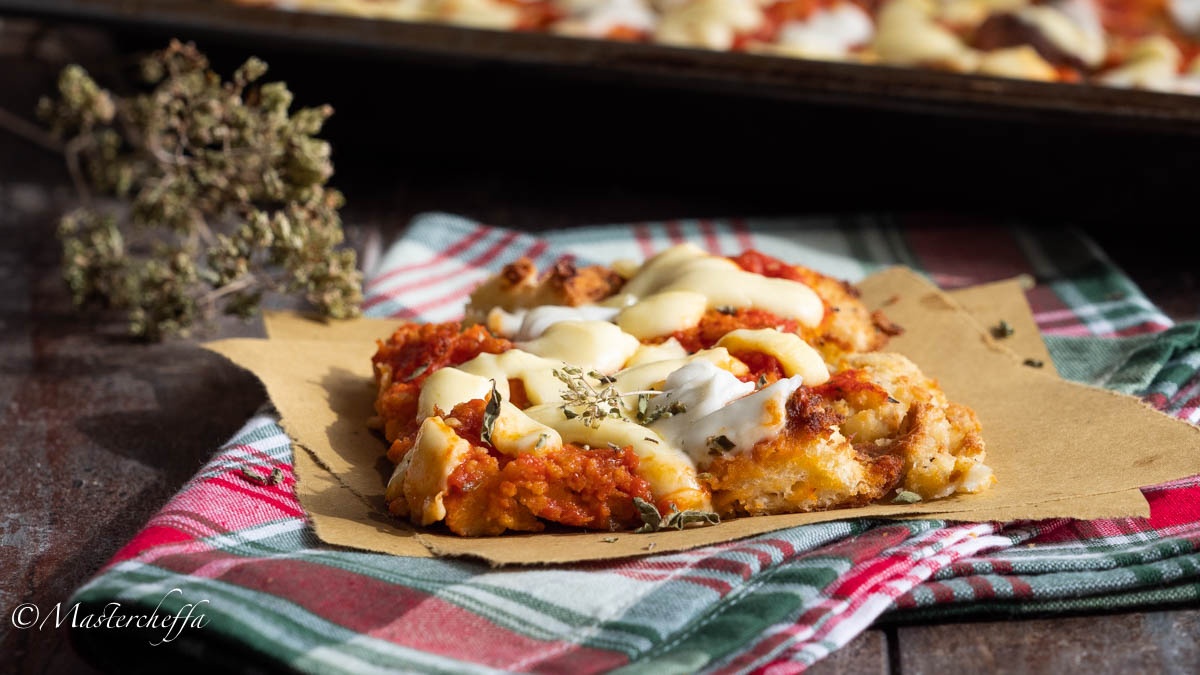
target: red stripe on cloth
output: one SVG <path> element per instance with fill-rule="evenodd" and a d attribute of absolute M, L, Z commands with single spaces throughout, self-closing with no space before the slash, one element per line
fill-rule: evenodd
<path fill-rule="evenodd" d="M 625 577 L 640 581 L 681 581 L 704 587 L 715 591 L 723 596 L 733 588 L 729 583 L 716 579 L 699 576 L 674 574 L 670 572 L 660 572 L 641 569 L 618 569 L 612 571 Z"/>
<path fill-rule="evenodd" d="M 369 297 L 362 304 L 362 308 L 366 309 L 386 301 L 394 299 L 402 294 L 438 284 L 462 275 L 465 270 L 461 268 L 438 275 L 427 277 L 417 281 L 411 282 Z M 464 262 L 463 266 L 468 269 L 484 266 L 504 250 L 520 235 L 515 229 L 502 236 L 501 239 L 472 259 Z"/>
<path fill-rule="evenodd" d="M 738 246 L 744 251 L 754 248 L 753 240 L 749 232 L 745 221 L 739 218 L 734 218 L 731 223 Z"/>
<path fill-rule="evenodd" d="M 266 487 L 251 489 L 242 486 L 220 477 L 210 477 L 202 483 L 216 486 L 252 497 L 262 503 L 270 506 L 284 514 L 304 519 L 305 515 L 293 493 L 276 488 Z M 277 499 L 273 499 L 271 496 L 282 497 L 291 503 L 285 503 Z"/>
<path fill-rule="evenodd" d="M 105 566 L 110 566 L 116 563 L 133 558 L 149 549 L 164 545 L 189 541 L 194 539 L 191 535 L 174 528 L 156 525 L 149 525 L 118 551 Z"/>
<path fill-rule="evenodd" d="M 952 589 L 946 585 L 942 583 L 934 581 L 929 581 L 924 584 L 925 588 L 931 592 L 935 603 L 940 604 L 953 602 L 954 598 L 954 594 Z"/>
<path fill-rule="evenodd" d="M 548 247 L 548 243 L 544 240 L 539 240 L 524 253 L 524 257 L 527 257 L 535 261 L 545 252 Z"/>
<path fill-rule="evenodd" d="M 462 299 L 470 295 L 478 285 L 477 281 L 472 281 L 443 295 L 414 306 L 402 308 L 388 315 L 394 318 L 413 318 L 428 310 L 435 309 Z M 482 256 L 470 263 L 471 267 L 484 267 L 500 254 L 511 242 L 518 233 L 512 232 L 502 241 L 503 245 L 498 244 L 487 251 L 487 257 Z M 536 243 L 530 250 L 537 247 Z M 456 276 L 463 272 L 460 271 Z"/>
<path fill-rule="evenodd" d="M 671 239 L 672 243 L 678 245 L 686 242 L 686 239 L 683 234 L 679 222 L 674 220 L 670 220 L 665 222 L 665 229 L 669 238 Z"/>
<path fill-rule="evenodd" d="M 595 671 L 616 667 L 628 661 L 623 654 L 556 641 L 537 640 L 499 627 L 479 615 L 418 590 L 337 568 L 293 559 L 245 558 L 218 551 L 165 557 L 155 562 L 158 566 L 178 572 L 202 576 L 282 598 L 317 616 L 353 631 L 422 651 L 502 669 L 524 662 L 539 670 L 533 657 L 542 654 L 555 659 L 553 663 L 576 662 L 587 663 Z"/>
<path fill-rule="evenodd" d="M 1171 326 L 1152 320 L 1148 320 L 1133 326 L 1114 331 L 1109 331 L 1102 334 L 1101 337 L 1130 337 L 1140 335 L 1151 334 L 1167 330 Z"/>
<path fill-rule="evenodd" d="M 1191 487 L 1144 493 L 1150 505 L 1151 513 L 1149 524 L 1154 530 L 1200 522 L 1200 485 Z"/>
<path fill-rule="evenodd" d="M 784 540 L 778 539 L 764 539 L 762 540 L 758 540 L 757 543 L 771 546 L 781 551 L 785 560 L 796 554 L 796 549 L 792 544 Z"/>
<path fill-rule="evenodd" d="M 410 265 L 399 265 L 386 273 L 374 278 L 367 285 L 367 289 L 382 282 L 408 272 L 431 267 L 452 257 L 465 250 L 484 237 L 493 228 L 483 225 L 476 225 L 472 232 L 445 249 L 435 254 L 433 258 L 423 262 Z"/>
<path fill-rule="evenodd" d="M 993 227 L 963 227 L 963 222 L 933 224 L 909 225 L 904 234 L 913 253 L 920 262 L 921 266 L 933 276 L 950 280 L 950 287 L 970 285 L 1010 278 L 1022 273 L 1032 273 L 1032 267 L 1009 230 Z M 922 218 L 922 223 L 928 223 L 928 218 Z M 978 255 L 982 251 L 986 251 L 986 255 Z"/>
<path fill-rule="evenodd" d="M 1064 310 L 1070 311 L 1072 317 L 1071 321 L 1073 325 L 1082 325 L 1080 318 L 1074 312 L 1048 285 L 1038 285 L 1026 292 L 1026 298 L 1031 308 L 1034 313 L 1054 312 Z M 1044 326 L 1039 320 L 1039 330 Z"/>
<path fill-rule="evenodd" d="M 880 580 L 894 573 L 898 567 L 909 561 L 907 557 L 894 555 L 879 558 L 868 562 L 839 579 L 836 584 L 827 590 L 826 594 L 831 597 L 847 598 L 851 596 L 865 585 L 872 585 Z"/>
<path fill-rule="evenodd" d="M 644 258 L 651 258 L 655 253 L 655 246 L 653 245 L 652 236 L 646 223 L 638 223 L 633 226 L 633 231 L 634 237 L 641 251 Z"/>
<path fill-rule="evenodd" d="M 210 461 L 210 465 L 215 463 L 222 459 L 226 459 L 232 462 L 244 463 L 245 458 L 234 456 L 227 451 L 233 449 L 239 450 L 244 453 L 262 462 L 262 466 L 256 467 L 247 467 L 251 469 L 261 469 L 264 465 L 267 470 L 278 468 L 288 474 L 292 474 L 292 469 L 291 465 L 279 461 L 264 452 L 246 444 L 236 444 L 225 447 L 224 451 L 213 457 Z"/>
<path fill-rule="evenodd" d="M 708 220 L 703 219 L 699 221 L 699 228 L 702 234 L 706 247 L 711 254 L 718 255 L 723 255 L 723 253 L 719 238 L 712 223 Z"/>
<path fill-rule="evenodd" d="M 770 636 L 757 643 L 752 651 L 742 653 L 724 667 L 714 672 L 713 675 L 726 675 L 743 671 L 762 656 L 771 652 L 792 639 L 792 631 L 784 631 Z M 812 621 L 804 618 L 813 612 L 810 611 L 797 620 L 797 624 L 806 625 Z M 758 673 L 763 671 L 760 669 L 752 672 Z"/>
<path fill-rule="evenodd" d="M 1169 399 L 1161 393 L 1156 392 L 1148 395 L 1143 398 L 1144 401 L 1155 408 L 1161 410 L 1165 409 L 1169 403 Z"/>
<path fill-rule="evenodd" d="M 1013 588 L 1013 599 L 1023 599 L 1034 597 L 1034 592 L 1029 583 L 1019 576 L 1014 575 L 1005 577 L 1005 578 Z"/>
<path fill-rule="evenodd" d="M 994 598 L 996 594 L 995 589 L 987 580 L 982 577 L 974 575 L 965 576 L 965 581 L 972 589 L 974 593 L 974 600 L 977 601 Z"/>

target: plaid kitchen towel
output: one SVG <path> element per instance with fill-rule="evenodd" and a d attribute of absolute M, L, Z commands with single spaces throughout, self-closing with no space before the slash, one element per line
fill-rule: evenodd
<path fill-rule="evenodd" d="M 252 419 L 74 598 L 84 616 L 119 612 L 176 617 L 136 632 L 76 627 L 71 634 L 83 654 L 117 670 L 179 663 L 178 654 L 221 668 L 284 669 L 318 673 L 395 672 L 504 672 L 790 673 L 804 670 L 876 621 L 1093 610 L 1195 602 L 1200 591 L 1200 484 L 1193 478 L 1144 490 L 1153 511 L 1149 519 L 962 524 L 933 520 L 895 522 L 850 520 L 799 527 L 691 551 L 617 561 L 534 568 L 491 568 L 473 561 L 405 558 L 325 546 L 309 530 L 293 492 L 290 441 L 270 415 Z M 1142 395 L 1153 405 L 1193 423 L 1200 417 L 1200 332 L 1195 325 L 1173 326 L 1089 240 L 1074 231 L 996 227 L 946 228 L 928 218 L 907 222 L 871 217 L 813 220 L 701 220 L 583 228 L 531 235 L 434 213 L 417 219 L 369 272 L 364 306 L 368 314 L 426 321 L 454 320 L 473 285 L 523 254 L 544 265 L 566 256 L 583 262 L 646 257 L 676 242 L 693 241 L 715 253 L 734 254 L 751 247 L 852 280 L 897 262 L 922 270 L 946 288 L 1029 274 L 1038 281 L 1028 297 L 1063 375 Z M 278 486 L 254 486 L 236 475 L 246 465 L 279 467 L 286 479 Z M 131 635 L 155 648 L 129 651 Z"/>

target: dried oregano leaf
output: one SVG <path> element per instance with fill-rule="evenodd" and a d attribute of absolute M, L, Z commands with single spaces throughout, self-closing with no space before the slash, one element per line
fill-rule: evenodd
<path fill-rule="evenodd" d="M 671 529 L 683 530 L 688 524 L 699 524 L 714 525 L 720 523 L 720 517 L 717 513 L 695 510 L 679 511 L 672 503 L 671 512 L 664 518 L 654 505 L 640 498 L 635 497 L 633 501 L 643 521 L 643 525 L 637 529 L 634 533 L 645 533 Z"/>
<path fill-rule="evenodd" d="M 480 435 L 481 440 L 486 443 L 492 444 L 492 437 L 495 423 L 500 414 L 502 406 L 502 395 L 497 391 L 495 380 L 491 380 L 491 395 L 485 407 L 482 423 L 482 427 Z"/>
<path fill-rule="evenodd" d="M 330 144 L 315 137 L 332 111 L 328 105 L 291 111 L 292 95 L 282 83 L 257 84 L 268 66 L 252 57 L 224 83 L 195 46 L 174 41 L 165 49 L 149 55 L 140 66 L 148 88 L 142 93 L 120 98 L 103 89 L 80 66 L 67 66 L 59 76 L 57 96 L 39 101 L 38 112 L 61 142 L 83 207 L 64 216 L 57 232 L 62 243 L 64 277 L 78 306 L 94 303 L 126 309 L 132 334 L 154 339 L 186 333 L 220 313 L 249 317 L 255 313 L 265 292 L 299 294 L 327 318 L 344 318 L 358 315 L 362 285 L 353 250 L 340 248 L 344 237 L 339 214 L 344 197 L 325 185 L 333 173 Z M 93 194 L 109 197 L 103 206 L 93 201 Z"/>

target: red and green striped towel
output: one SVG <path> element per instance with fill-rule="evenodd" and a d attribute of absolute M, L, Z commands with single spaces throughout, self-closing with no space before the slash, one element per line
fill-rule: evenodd
<path fill-rule="evenodd" d="M 799 527 L 696 550 L 620 561 L 533 568 L 495 568 L 465 560 L 404 558 L 325 546 L 310 532 L 294 495 L 290 441 L 271 416 L 262 414 L 249 422 L 74 598 L 86 612 L 119 603 L 122 611 L 171 613 L 197 602 L 206 620 L 159 646 L 133 650 L 125 632 L 77 628 L 72 638 L 86 656 L 120 670 L 186 658 L 224 667 L 287 669 L 318 673 L 399 672 L 631 672 L 664 673 L 800 672 L 877 621 L 1081 611 L 1196 602 L 1200 593 L 1200 480 L 1190 479 L 1143 490 L 1153 512 L 1149 519 L 962 524 L 933 520 L 899 522 L 852 520 Z M 1092 242 L 1076 232 L 974 227 L 957 230 L 874 218 L 807 220 L 694 220 L 582 228 L 533 236 L 435 213 L 418 219 L 369 272 L 365 306 L 369 314 L 432 321 L 455 319 L 473 285 L 523 254 L 543 265 L 568 255 L 582 262 L 645 257 L 676 242 L 693 241 L 716 253 L 733 254 L 750 247 L 853 280 L 884 266 L 905 263 L 948 288 L 1030 274 L 1038 280 L 1028 299 L 1063 376 L 1141 395 L 1156 407 L 1194 423 L 1200 418 L 1200 326 L 1172 325 Z M 235 475 L 244 464 L 282 469 L 283 484 L 256 486 Z"/>

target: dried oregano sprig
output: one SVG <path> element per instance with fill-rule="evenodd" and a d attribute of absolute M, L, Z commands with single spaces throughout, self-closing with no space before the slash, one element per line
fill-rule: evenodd
<path fill-rule="evenodd" d="M 194 45 L 176 42 L 144 59 L 141 70 L 150 92 L 122 99 L 103 89 L 79 66 L 69 66 L 60 74 L 57 99 L 42 99 L 37 110 L 60 140 L 83 206 L 65 216 L 60 223 L 64 274 L 77 306 L 95 301 L 129 310 L 131 333 L 152 339 L 186 332 L 219 312 L 250 316 L 266 291 L 302 294 L 320 313 L 335 319 L 357 315 L 362 297 L 354 251 L 339 248 L 344 237 L 338 212 L 344 201 L 341 193 L 324 185 L 333 173 L 329 144 L 315 137 L 333 110 L 328 106 L 289 111 L 293 96 L 283 83 L 254 84 L 266 71 L 266 64 L 252 57 L 224 83 Z M 101 207 L 91 199 L 93 191 L 120 200 Z"/>

